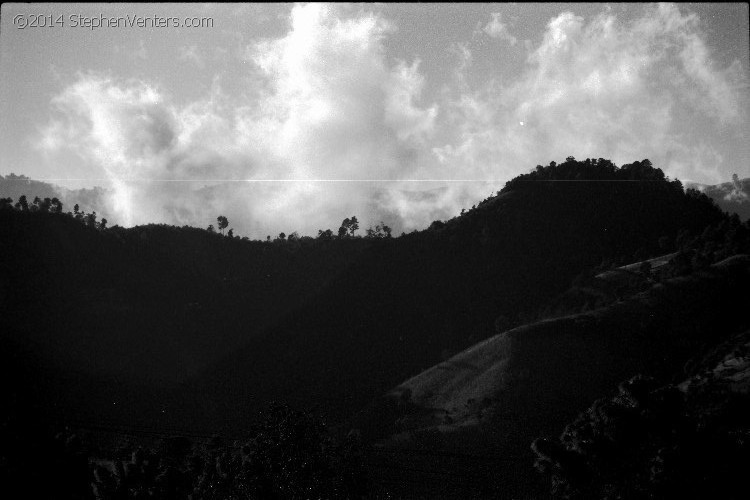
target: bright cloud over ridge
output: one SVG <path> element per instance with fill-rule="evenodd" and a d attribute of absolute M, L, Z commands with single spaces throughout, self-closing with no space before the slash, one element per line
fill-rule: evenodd
<path fill-rule="evenodd" d="M 719 58 L 699 15 L 672 4 L 639 6 L 629 13 L 603 8 L 578 14 L 575 6 L 537 20 L 537 33 L 525 15 L 491 12 L 466 22 L 465 38 L 433 51 L 429 34 L 410 30 L 388 6 L 308 5 L 281 6 L 275 31 L 260 34 L 238 30 L 226 35 L 226 43 L 210 47 L 191 41 L 174 45 L 173 61 L 200 75 L 188 89 L 171 83 L 154 71 L 125 73 L 106 67 L 82 67 L 55 81 L 44 114 L 40 112 L 28 137 L 42 164 L 36 178 L 68 177 L 50 169 L 64 159 L 81 162 L 77 169 L 110 190 L 102 212 L 124 225 L 160 222 L 205 226 L 226 214 L 237 232 L 259 238 L 282 231 L 313 235 L 354 214 L 368 226 L 383 220 L 400 231 L 426 227 L 432 220 L 449 218 L 501 188 L 505 181 L 540 164 L 570 156 L 608 158 L 619 164 L 647 158 L 671 176 L 706 183 L 726 181 L 733 172 L 748 176 L 747 148 L 740 145 L 748 130 L 748 60 Z M 452 67 L 446 72 L 435 61 L 451 58 Z M 147 60 L 159 56 L 159 51 L 147 43 Z M 24 172 L 3 159 L 3 170 Z M 145 45 L 133 42 L 133 52 Z"/>

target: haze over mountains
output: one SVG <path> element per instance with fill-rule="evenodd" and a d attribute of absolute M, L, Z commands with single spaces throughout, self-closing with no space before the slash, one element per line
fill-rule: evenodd
<path fill-rule="evenodd" d="M 736 213 L 744 220 L 750 217 L 750 178 L 741 179 L 735 174 L 734 179 L 730 182 L 715 185 L 687 184 L 688 187 L 693 187 L 703 192 L 713 199 L 722 209 L 730 213 Z"/>
<path fill-rule="evenodd" d="M 27 208 L 5 199 L 0 210 L 4 387 L 17 403 L 13 411 L 76 426 L 94 422 L 205 434 L 240 435 L 254 422 L 254 415 L 273 400 L 320 413 L 344 432 L 357 427 L 365 441 L 397 448 L 406 443 L 461 453 L 493 453 L 516 458 L 494 472 L 482 472 L 484 493 L 456 484 L 424 480 L 420 488 L 392 487 L 407 497 L 428 495 L 443 487 L 458 494 L 534 495 L 541 491 L 532 467 L 531 440 L 558 431 L 595 399 L 609 394 L 621 380 L 643 373 L 663 382 L 694 375 L 683 366 L 750 326 L 739 311 L 749 298 L 750 227 L 737 216 L 727 214 L 704 193 L 683 187 L 645 159 L 619 167 L 607 160 L 568 158 L 513 178 L 503 190 L 447 221 L 436 221 L 427 229 L 396 237 L 380 231 L 358 238 L 355 230 L 254 241 L 197 228 L 150 225 L 127 228 L 103 224 L 94 217 L 52 209 L 29 191 Z M 619 272 L 627 280 L 603 278 L 602 271 L 672 253 L 658 272 L 649 265 Z M 28 182 L 28 188 L 50 188 Z"/>

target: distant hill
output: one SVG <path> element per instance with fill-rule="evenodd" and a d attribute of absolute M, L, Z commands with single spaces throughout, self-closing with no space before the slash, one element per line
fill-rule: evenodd
<path fill-rule="evenodd" d="M 658 241 L 662 236 L 674 242 L 680 232 L 699 233 L 706 225 L 723 220 L 723 213 L 706 197 L 665 179 L 661 171 L 641 162 L 618 168 L 605 160 L 579 162 L 571 158 L 563 164 L 537 168 L 534 173 L 511 180 L 503 191 L 450 221 L 435 221 L 429 229 L 366 249 L 348 268 L 302 308 L 282 319 L 263 335 L 250 340 L 247 346 L 215 364 L 204 376 L 195 379 L 195 393 L 215 395 L 217 399 L 209 404 L 229 426 L 261 401 L 279 399 L 302 405 L 318 405 L 336 416 L 351 413 L 406 378 L 493 334 L 495 321 L 501 315 L 511 324 L 522 324 L 550 300 L 567 289 L 575 276 L 606 261 L 631 261 L 636 254 L 655 255 L 661 252 Z M 245 398 L 227 398 L 222 394 L 246 394 Z"/>
<path fill-rule="evenodd" d="M 605 160 L 555 162 L 509 182 L 501 192 L 449 221 L 435 221 L 429 229 L 396 238 L 299 239 L 272 242 L 244 241 L 193 228 L 156 225 L 98 230 L 63 214 L 0 209 L 0 296 L 7 314 L 2 317 L 4 336 L 32 352 L 40 361 L 91 376 L 117 379 L 123 394 L 143 394 L 142 401 L 128 400 L 183 425 L 217 429 L 243 427 L 247 416 L 273 398 L 303 407 L 318 406 L 334 418 L 343 419 L 403 380 L 494 334 L 498 317 L 512 326 L 528 321 L 551 300 L 568 289 L 574 277 L 605 262 L 623 263 L 664 253 L 660 240 L 675 243 L 680 235 L 696 235 L 726 218 L 709 198 L 667 179 L 647 161 L 617 167 Z M 73 395 L 81 413 L 116 402 L 118 390 Z M 146 397 L 144 387 L 151 387 L 158 396 Z"/>
<path fill-rule="evenodd" d="M 33 180 L 26 176 L 11 173 L 5 176 L 0 175 L 0 198 L 7 197 L 17 200 L 24 194 L 30 203 L 36 197 L 42 199 L 46 197 L 53 198 L 57 197 L 63 202 L 65 211 L 72 211 L 75 204 L 79 204 L 82 210 L 88 211 L 95 210 L 102 216 L 107 217 L 105 199 L 107 192 L 104 188 L 98 187 L 79 189 L 69 189 L 46 182 Z"/>
<path fill-rule="evenodd" d="M 721 209 L 731 213 L 737 213 L 743 221 L 750 219 L 750 178 L 740 179 L 736 177 L 730 182 L 715 185 L 691 184 L 687 184 L 687 186 L 697 189 L 704 193 L 714 200 Z"/>

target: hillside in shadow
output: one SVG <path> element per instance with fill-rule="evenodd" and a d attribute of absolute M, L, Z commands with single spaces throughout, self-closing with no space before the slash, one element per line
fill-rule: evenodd
<path fill-rule="evenodd" d="M 532 495 L 544 489 L 531 467 L 534 457 L 529 445 L 535 438 L 556 433 L 595 399 L 607 396 L 621 381 L 641 372 L 664 384 L 687 375 L 683 365 L 748 324 L 738 312 L 748 300 L 748 251 L 750 227 L 721 210 L 708 196 L 670 179 L 646 160 L 618 167 L 607 160 L 568 160 L 539 167 L 508 182 L 503 190 L 450 220 L 433 222 L 430 228 L 393 238 L 381 225 L 358 238 L 355 218 L 345 219 L 339 232 L 321 231 L 316 238 L 295 235 L 257 242 L 196 228 L 161 225 L 110 227 L 94 213 L 66 212 L 58 199 L 29 194 L 22 200 L 0 199 L 0 287 L 3 390 L 12 397 L 14 415 L 32 415 L 44 425 L 144 427 L 155 433 L 239 436 L 253 424 L 254 415 L 273 401 L 318 414 L 342 433 L 357 426 L 367 447 L 382 439 L 383 448 L 370 448 L 377 463 L 398 463 L 377 453 L 416 447 L 427 452 L 427 469 L 451 453 L 505 457 L 485 472 L 469 467 L 478 487 L 423 478 L 413 490 L 393 488 L 408 497 L 423 487 L 428 498 L 441 489 L 446 496 Z"/>
<path fill-rule="evenodd" d="M 403 380 L 495 333 L 494 326 L 499 316 L 511 326 L 532 319 L 539 309 L 568 288 L 572 280 L 582 272 L 607 262 L 631 262 L 636 257 L 662 253 L 659 241 L 676 242 L 679 235 L 698 234 L 707 226 L 727 217 L 705 196 L 695 191 L 685 192 L 678 181 L 667 181 L 659 170 L 640 162 L 618 168 L 605 160 L 580 162 L 570 159 L 563 164 L 540 167 L 531 174 L 510 181 L 504 190 L 453 220 L 434 222 L 428 230 L 374 243 L 312 300 L 280 321 L 261 336 L 251 339 L 246 347 L 221 361 L 194 382 L 196 394 L 210 394 L 217 417 L 230 425 L 260 401 L 278 399 L 301 405 L 316 405 L 338 416 L 349 414 Z"/>

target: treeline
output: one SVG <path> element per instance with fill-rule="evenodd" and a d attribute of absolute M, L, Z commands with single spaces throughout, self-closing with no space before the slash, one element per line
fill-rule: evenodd
<path fill-rule="evenodd" d="M 13 209 L 24 212 L 34 212 L 58 214 L 64 214 L 90 227 L 103 230 L 106 229 L 108 221 L 104 218 L 97 222 L 97 215 L 95 211 L 88 213 L 81 210 L 78 204 L 74 204 L 74 211 L 65 213 L 63 209 L 63 203 L 56 197 L 40 199 L 37 195 L 30 204 L 26 195 L 21 195 L 15 205 L 12 198 L 8 197 L 0 198 L 0 210 L 6 210 Z"/>
<path fill-rule="evenodd" d="M 578 161 L 572 156 L 566 158 L 565 162 L 558 164 L 553 161 L 547 166 L 537 165 L 534 170 L 526 174 L 522 174 L 508 182 L 502 192 L 513 190 L 523 183 L 529 182 L 550 181 L 632 181 L 645 182 L 649 181 L 670 183 L 674 189 L 682 190 L 682 183 L 676 179 L 670 182 L 661 169 L 653 167 L 652 163 L 647 159 L 627 164 L 619 167 L 609 160 L 588 158 L 582 161 Z"/>
<path fill-rule="evenodd" d="M 316 239 L 326 241 L 337 239 L 357 238 L 361 237 L 355 233 L 359 230 L 359 223 L 355 215 L 343 220 L 336 234 L 330 229 L 319 230 Z M 273 240 L 269 234 L 266 238 L 265 242 L 282 243 L 309 242 L 315 239 L 309 236 L 301 236 L 296 230 L 288 235 L 284 232 L 279 233 Z M 364 238 L 371 239 L 391 238 L 392 229 L 382 221 L 374 227 L 367 227 Z M 224 235 L 224 230 L 228 227 L 229 222 L 226 216 L 221 215 L 217 217 L 217 227 L 221 235 Z M 227 237 L 248 241 L 249 237 L 240 237 L 234 234 L 233 227 L 226 232 Z M 207 228 L 208 233 L 216 234 L 216 229 L 212 223 Z"/>
<path fill-rule="evenodd" d="M 62 203 L 58 197 L 46 197 L 42 199 L 37 195 L 30 204 L 26 195 L 22 194 L 14 204 L 12 197 L 0 197 L 0 210 L 11 210 L 59 214 L 63 214 L 83 223 L 88 226 L 103 230 L 107 228 L 108 220 L 104 218 L 97 222 L 97 215 L 95 211 L 87 213 L 81 210 L 78 204 L 75 204 L 73 211 L 64 212 Z M 282 232 L 273 240 L 269 234 L 264 241 L 278 243 L 308 242 L 315 239 L 327 241 L 336 239 L 357 238 L 362 237 L 356 234 L 359 229 L 359 222 L 355 216 L 343 220 L 336 234 L 331 229 L 319 230 L 316 238 L 308 236 L 302 236 L 296 231 L 289 234 Z M 365 239 L 379 239 L 392 237 L 392 229 L 382 222 L 365 230 Z M 217 217 L 217 226 L 210 224 L 205 231 L 214 234 L 218 232 L 223 236 L 229 224 L 228 217 L 221 215 Z M 232 227 L 226 231 L 226 237 L 246 241 L 251 238 L 235 235 Z"/>

